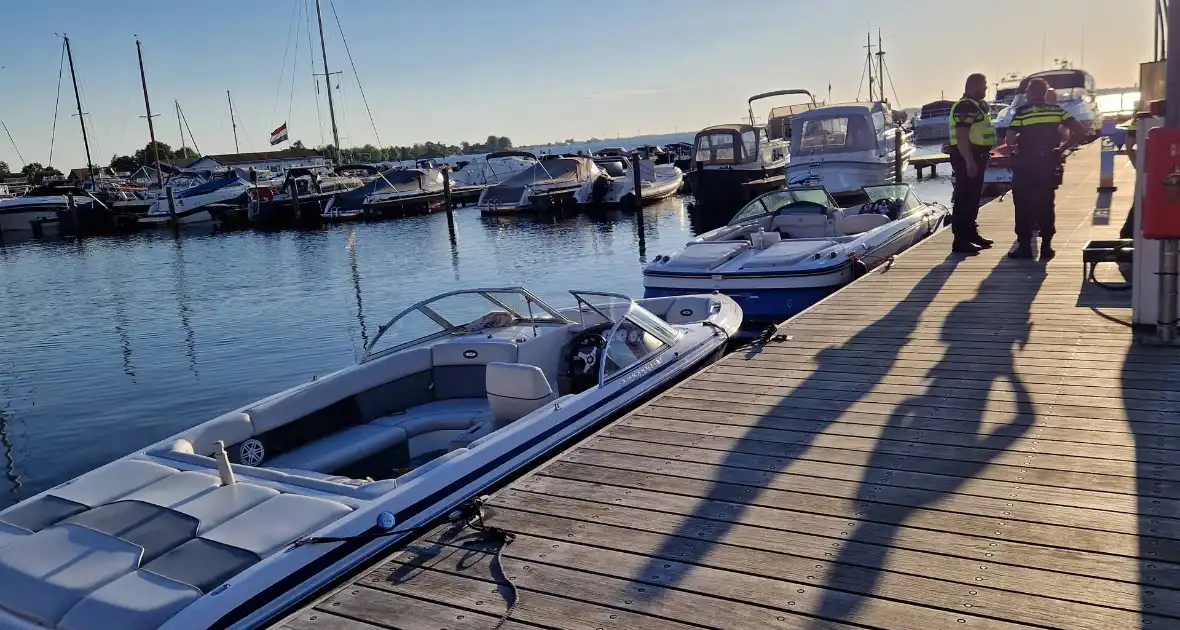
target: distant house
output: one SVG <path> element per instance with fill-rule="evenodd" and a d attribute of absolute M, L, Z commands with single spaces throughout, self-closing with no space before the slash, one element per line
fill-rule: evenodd
<path fill-rule="evenodd" d="M 254 169 L 282 173 L 291 168 L 330 168 L 331 162 L 317 151 L 308 149 L 284 149 L 286 150 L 263 152 L 216 155 L 206 155 L 188 164 L 184 169 L 204 173 L 211 173 L 227 169 L 242 170 Z"/>

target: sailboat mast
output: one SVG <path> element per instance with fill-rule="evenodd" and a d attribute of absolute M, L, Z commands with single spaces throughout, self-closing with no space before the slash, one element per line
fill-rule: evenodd
<path fill-rule="evenodd" d="M 886 101 L 884 89 L 885 72 L 884 67 L 884 59 L 885 53 L 883 49 L 883 45 L 881 32 L 879 28 L 878 41 L 878 50 L 877 54 L 878 62 L 879 100 Z"/>
<path fill-rule="evenodd" d="M 236 121 L 234 116 L 232 100 L 229 89 L 227 92 L 227 101 L 231 118 L 231 122 L 235 143 L 235 152 L 240 153 L 238 138 L 236 127 Z"/>
<path fill-rule="evenodd" d="M 157 183 L 160 189 L 163 190 L 163 185 L 160 160 L 154 129 L 153 117 L 150 105 L 149 93 L 147 88 L 146 77 L 142 56 L 142 48 L 141 43 L 137 38 L 136 42 L 142 88 L 145 101 L 146 116 L 149 128 L 150 139 L 155 159 L 155 166 Z"/>
<path fill-rule="evenodd" d="M 186 149 L 184 131 L 182 122 L 180 108 L 178 100 L 174 100 L 174 103 L 177 116 L 178 126 L 178 130 L 180 134 L 181 144 L 182 142 L 181 149 L 182 154 L 184 153 L 184 149 Z"/>
<path fill-rule="evenodd" d="M 87 160 L 87 167 L 93 184 L 95 177 L 95 172 L 90 150 L 84 116 L 82 110 L 74 63 L 72 56 L 72 51 L 68 36 L 62 36 L 65 42 L 68 59 L 70 67 L 77 108 L 84 144 Z"/>
<path fill-rule="evenodd" d="M 868 86 L 869 90 L 868 101 L 872 103 L 875 99 L 874 84 L 874 69 L 872 61 L 873 54 L 871 40 L 871 33 L 866 33 L 866 48 L 868 76 Z"/>
<path fill-rule="evenodd" d="M 333 157 L 334 162 L 341 151 L 337 125 L 334 112 L 334 103 L 332 95 L 331 82 L 330 78 L 331 74 L 328 67 L 326 52 L 326 45 L 324 39 L 321 6 L 320 0 L 316 0 L 316 4 L 317 16 L 321 46 L 322 62 L 327 90 L 327 97 L 329 108 L 333 137 L 335 145 L 335 149 Z"/>

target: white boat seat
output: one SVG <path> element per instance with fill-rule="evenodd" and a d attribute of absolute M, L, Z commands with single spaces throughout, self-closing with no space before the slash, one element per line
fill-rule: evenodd
<path fill-rule="evenodd" d="M 341 503 L 321 498 L 287 494 L 280 494 L 269 499 L 203 534 L 200 538 L 251 552 L 262 558 L 267 557 L 298 538 L 312 533 L 328 523 L 346 516 L 352 509 Z"/>
<path fill-rule="evenodd" d="M 888 224 L 890 220 L 886 215 L 873 213 L 871 214 L 861 214 L 846 216 L 842 219 L 839 225 L 841 231 L 846 235 L 854 235 L 864 233 Z"/>
<path fill-rule="evenodd" d="M 116 461 L 84 475 L 51 490 L 50 495 L 91 507 L 108 503 L 166 477 L 175 474 L 178 470 L 158 464 L 140 460 L 130 459 Z"/>
<path fill-rule="evenodd" d="M 368 423 L 349 427 L 268 459 L 265 463 L 266 467 L 293 468 L 312 471 L 329 472 L 343 467 L 404 441 L 408 438 L 405 429 L 397 426 L 390 426 L 374 423 Z"/>
<path fill-rule="evenodd" d="M 498 339 L 479 340 L 464 340 L 437 344 L 431 347 L 433 370 L 433 394 L 436 401 L 458 398 L 482 398 L 485 394 L 483 385 L 486 365 L 493 362 L 514 362 L 518 360 L 518 347 L 513 343 Z"/>
<path fill-rule="evenodd" d="M 488 364 L 486 374 L 486 388 L 488 400 L 494 419 L 500 422 L 511 422 L 523 417 L 556 398 L 548 380 L 542 370 L 535 366 L 516 363 L 503 363 L 497 362 Z"/>
<path fill-rule="evenodd" d="M 58 625 L 61 630 L 106 630 L 112 628 L 123 630 L 153 630 L 159 627 L 183 608 L 202 596 L 202 592 L 194 587 L 141 569 L 121 577 L 91 593 L 71 608 Z"/>
<path fill-rule="evenodd" d="M 29 530 L 2 522 L 0 522 L 0 550 L 8 545 L 32 534 Z"/>
<path fill-rule="evenodd" d="M 682 324 L 703 321 L 708 318 L 712 299 L 698 297 L 678 298 L 672 303 L 664 317 L 665 321 L 670 324 Z"/>
<path fill-rule="evenodd" d="M 125 496 L 119 500 L 138 501 L 162 507 L 174 507 L 211 492 L 220 486 L 220 479 L 215 475 L 193 471 L 186 471 L 174 474 Z"/>
<path fill-rule="evenodd" d="M 191 516 L 199 521 L 197 536 L 212 528 L 279 494 L 277 490 L 255 484 L 242 482 L 219 487 L 192 500 L 173 507 L 178 512 Z"/>
<path fill-rule="evenodd" d="M 488 398 L 482 397 L 476 398 L 459 398 L 440 400 L 410 408 L 404 412 L 396 413 L 374 420 L 371 424 L 400 427 L 406 431 L 407 437 L 412 437 L 435 431 L 448 430 L 465 430 L 474 425 L 493 418 Z"/>
<path fill-rule="evenodd" d="M 788 238 L 815 238 L 828 236 L 829 219 L 826 214 L 781 214 L 774 218 L 769 231 L 776 231 Z"/>

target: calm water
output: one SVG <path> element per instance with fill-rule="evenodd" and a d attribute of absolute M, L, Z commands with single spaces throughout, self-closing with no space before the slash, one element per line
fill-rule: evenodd
<path fill-rule="evenodd" d="M 450 289 L 523 285 L 556 306 L 570 305 L 568 289 L 593 289 L 642 295 L 641 268 L 648 257 L 672 251 L 695 234 L 693 219 L 681 198 L 646 209 L 642 252 L 636 216 L 619 213 L 551 219 L 530 218 L 486 219 L 469 209 L 455 212 L 453 233 L 444 214 L 305 232 L 204 234 L 191 231 L 176 239 L 168 232 L 78 241 L 34 241 L 0 244 L 0 451 L 4 456 L 0 508 L 218 414 L 353 362 L 378 327 L 410 303 Z M 950 203 L 946 167 L 938 180 L 924 182 L 919 190 L 924 198 Z"/>

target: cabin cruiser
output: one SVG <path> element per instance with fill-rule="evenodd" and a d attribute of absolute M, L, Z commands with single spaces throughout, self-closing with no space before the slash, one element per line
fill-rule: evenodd
<path fill-rule="evenodd" d="M 844 195 L 859 192 L 863 187 L 881 184 L 894 179 L 899 137 L 900 141 L 900 166 L 904 170 L 914 150 L 910 135 L 895 123 L 889 105 L 883 102 L 858 102 L 821 107 L 795 116 L 792 123 L 791 162 L 786 166 L 787 187 L 808 186 L 821 186 L 834 195 Z"/>
<path fill-rule="evenodd" d="M 888 184 L 864 187 L 863 195 L 869 202 L 849 208 L 839 208 L 824 188 L 800 188 L 768 192 L 750 202 L 735 215 L 728 225 L 699 236 L 676 253 L 657 256 L 643 271 L 646 297 L 663 297 L 718 291 L 730 296 L 742 306 L 746 321 L 777 322 L 792 317 L 897 254 L 920 242 L 946 222 L 949 212 L 943 205 L 922 203 L 907 184 Z"/>
<path fill-rule="evenodd" d="M 784 90 L 755 95 L 747 99 L 751 124 L 733 124 L 713 126 L 698 132 L 695 138 L 692 168 L 687 175 L 689 186 L 698 205 L 717 210 L 726 211 L 745 203 L 752 197 L 769 189 L 780 188 L 782 183 L 779 178 L 788 161 L 789 141 L 785 136 L 771 137 L 765 128 L 754 124 L 753 102 L 768 97 L 794 93 L 811 94 L 804 90 Z"/>
<path fill-rule="evenodd" d="M 336 194 L 360 188 L 365 183 L 358 177 L 333 173 L 326 174 L 303 167 L 287 169 L 285 179 L 277 189 L 266 186 L 256 186 L 251 191 L 248 206 L 248 218 L 250 222 L 261 225 L 278 226 L 306 223 L 309 217 L 315 224 L 321 221 L 322 206 Z M 308 215 L 302 214 L 305 206 Z"/>
<path fill-rule="evenodd" d="M 993 100 L 990 105 L 990 109 L 993 116 L 997 116 L 1006 108 L 1011 105 L 1016 97 L 1022 90 L 1021 85 L 1023 77 L 1016 73 L 1010 73 L 1001 79 L 996 85 L 996 91 Z"/>
<path fill-rule="evenodd" d="M 1066 68 L 1038 72 L 1027 76 L 1021 82 L 1017 94 L 1011 104 L 1000 112 L 995 121 L 997 138 L 1001 138 L 1010 126 L 1016 109 L 1027 102 L 1025 91 L 1030 81 L 1037 78 L 1044 79 L 1057 94 L 1057 104 L 1064 109 L 1074 118 L 1092 131 L 1089 140 L 1096 139 L 1101 132 L 1102 116 L 1098 107 L 1095 92 L 1096 88 L 1095 81 L 1092 75 L 1082 70 Z"/>
<path fill-rule="evenodd" d="M 632 161 L 625 157 L 601 157 L 594 160 L 602 172 L 597 178 L 582 185 L 574 194 L 574 199 L 578 204 L 594 206 L 615 206 L 625 209 L 634 209 L 634 174 Z M 643 204 L 653 203 L 676 194 L 680 189 L 683 182 L 683 172 L 672 164 L 656 164 L 650 157 L 640 160 L 639 167 L 641 200 Z"/>
<path fill-rule="evenodd" d="M 509 214 L 554 208 L 573 201 L 575 193 L 586 184 L 593 182 L 602 172 L 592 159 L 579 156 L 544 156 L 538 163 L 498 184 L 486 188 L 481 194 L 476 204 L 483 215 L 494 215 Z"/>
<path fill-rule="evenodd" d="M 473 160 L 464 164 L 450 174 L 452 185 L 458 188 L 494 185 L 510 179 L 514 175 L 534 166 L 537 162 L 536 155 L 526 151 L 513 150 L 489 153 L 482 158 Z"/>
<path fill-rule="evenodd" d="M 522 288 L 455 291 L 413 305 L 381 328 L 359 363 L 242 407 L 147 447 L 0 512 L 0 628 L 13 629 L 124 630 L 263 627 L 385 551 L 413 537 L 418 528 L 447 516 L 526 468 L 717 357 L 741 323 L 741 308 L 721 294 L 632 301 L 624 295 L 572 291 L 577 306 L 558 311 Z"/>
<path fill-rule="evenodd" d="M 428 206 L 440 200 L 444 189 L 443 172 L 433 168 L 394 168 L 383 172 L 370 182 L 352 190 L 337 194 L 329 200 L 322 213 L 323 219 L 331 221 L 344 221 L 360 219 L 372 215 L 403 214 L 410 205 Z"/>
<path fill-rule="evenodd" d="M 931 142 L 948 141 L 950 132 L 950 114 L 955 102 L 944 100 L 938 100 L 930 103 L 922 107 L 918 117 L 913 123 L 914 141 L 919 142 Z"/>
<path fill-rule="evenodd" d="M 179 224 L 207 223 L 221 218 L 221 209 L 227 206 L 245 206 L 248 201 L 248 193 L 252 185 L 235 175 L 212 180 L 174 193 L 175 221 Z M 145 215 L 139 219 L 140 224 L 156 225 L 166 223 L 174 218 L 166 195 L 159 195 L 151 205 Z"/>
<path fill-rule="evenodd" d="M 0 199 L 0 233 L 33 232 L 32 222 L 40 220 L 57 218 L 58 211 L 69 210 L 69 201 L 71 197 L 78 208 L 89 208 L 94 201 L 89 192 L 76 187 L 50 184 L 33 188 L 22 196 Z"/>

